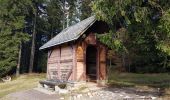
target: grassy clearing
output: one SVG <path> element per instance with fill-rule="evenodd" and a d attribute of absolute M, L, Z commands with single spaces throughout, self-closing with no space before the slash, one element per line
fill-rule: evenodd
<path fill-rule="evenodd" d="M 109 82 L 110 85 L 116 87 L 138 87 L 143 88 L 147 87 L 156 88 L 163 88 L 164 92 L 164 96 L 165 98 L 169 98 L 170 96 L 170 74 L 143 74 L 125 73 L 120 73 L 112 72 L 112 73 L 109 78 L 110 79 Z M 37 87 L 38 81 L 43 79 L 45 78 L 45 74 L 27 74 L 25 75 L 21 75 L 21 76 L 17 78 L 12 78 L 14 79 L 10 82 L 4 83 L 0 83 L 0 98 L 1 98 L 6 95 L 10 93 L 11 93 L 23 90 L 30 89 L 36 87 Z M 84 87 L 79 89 L 81 90 L 78 91 L 83 90 L 86 88 Z"/>
<path fill-rule="evenodd" d="M 159 88 L 161 90 L 163 98 L 169 98 L 170 96 L 170 74 L 166 73 L 156 74 L 143 74 L 127 73 L 119 73 L 113 72 L 109 77 L 109 84 L 114 87 L 137 87 L 143 89 L 147 88 L 148 89 L 153 89 L 153 88 L 157 89 Z"/>
<path fill-rule="evenodd" d="M 45 78 L 45 74 L 24 74 L 26 75 L 22 75 L 17 78 L 13 78 L 11 82 L 1 83 L 0 84 L 0 98 L 1 98 L 6 95 L 10 93 L 11 93 L 23 90 L 30 89 L 36 87 L 37 87 L 39 80 L 41 80 Z"/>
<path fill-rule="evenodd" d="M 109 82 L 110 84 L 124 86 L 133 86 L 140 85 L 152 87 L 159 88 L 169 88 L 170 86 L 170 74 L 164 73 L 166 74 L 143 74 L 127 73 L 112 73 L 109 78 L 110 79 Z"/>

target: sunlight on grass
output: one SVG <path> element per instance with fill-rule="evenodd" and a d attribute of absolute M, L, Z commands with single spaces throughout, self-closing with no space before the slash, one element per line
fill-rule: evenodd
<path fill-rule="evenodd" d="M 166 73 L 154 74 L 143 74 L 127 73 L 121 73 L 113 72 L 109 77 L 109 81 L 108 81 L 110 85 L 110 86 L 115 87 L 135 87 L 146 90 L 148 89 L 150 90 L 155 88 L 156 90 L 161 89 L 163 93 L 162 96 L 163 99 L 168 100 L 170 99 L 170 74 Z"/>
<path fill-rule="evenodd" d="M 130 85 L 133 86 L 137 85 L 141 85 L 153 87 L 160 88 L 166 88 L 170 87 L 170 75 L 166 73 L 165 74 L 161 73 L 163 74 L 143 74 L 127 73 L 112 73 L 109 78 L 109 83 L 115 85 L 113 84 L 122 85 L 126 85 L 124 86 L 128 85 L 126 86 Z"/>
<path fill-rule="evenodd" d="M 24 74 L 26 75 L 22 75 L 17 78 L 15 78 L 10 82 L 4 83 L 0 83 L 0 98 L 1 98 L 6 95 L 10 93 L 19 91 L 29 89 L 36 87 L 37 87 L 39 80 L 41 80 L 45 78 L 45 74 Z"/>

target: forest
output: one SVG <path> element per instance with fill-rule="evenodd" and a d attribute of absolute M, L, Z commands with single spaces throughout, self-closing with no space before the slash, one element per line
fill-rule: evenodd
<path fill-rule="evenodd" d="M 122 62 L 122 66 L 125 72 L 142 73 L 170 73 L 170 0 L 0 0 L 0 77 L 8 75 L 18 75 L 24 73 L 34 73 L 46 72 L 47 52 L 38 50 L 42 45 L 62 31 L 64 29 L 79 22 L 84 19 L 89 17 L 95 15 L 96 19 L 104 21 L 108 24 L 109 28 L 109 32 L 102 35 L 98 35 L 99 40 L 110 48 L 108 55 L 108 64 L 114 71 L 115 66 L 112 57 L 113 53 L 116 53 L 120 58 Z"/>

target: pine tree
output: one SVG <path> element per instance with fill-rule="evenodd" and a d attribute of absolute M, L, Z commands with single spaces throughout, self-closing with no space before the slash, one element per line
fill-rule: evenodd
<path fill-rule="evenodd" d="M 81 14 L 81 20 L 82 20 L 91 16 L 92 14 L 92 2 L 95 0 L 81 0 L 81 8 L 80 6 Z"/>
<path fill-rule="evenodd" d="M 42 29 L 43 31 L 43 27 L 38 27 L 42 25 L 39 24 L 37 23 L 41 21 L 41 18 L 43 11 L 42 11 L 44 6 L 42 5 L 46 3 L 45 2 L 44 0 L 35 0 L 33 1 L 32 2 L 32 7 L 31 11 L 32 10 L 29 14 L 29 17 L 31 17 L 32 25 L 31 29 L 32 31 L 31 47 L 31 51 L 29 52 L 31 52 L 30 57 L 29 69 L 29 73 L 32 73 L 34 68 L 35 55 L 36 51 L 36 46 L 38 31 Z"/>
<path fill-rule="evenodd" d="M 63 25 L 62 27 L 63 14 L 61 6 L 59 1 L 57 0 L 51 0 L 47 2 L 47 9 L 46 7 L 47 16 L 44 17 L 46 17 L 48 26 L 47 25 L 48 29 L 48 34 L 51 35 L 51 38 L 55 36 L 56 34 L 57 33 L 62 30 Z"/>
<path fill-rule="evenodd" d="M 32 19 L 33 26 L 32 31 L 33 29 L 32 36 L 32 40 L 31 49 L 30 62 L 29 69 L 29 73 L 32 73 L 34 64 L 35 50 L 35 45 L 36 37 L 37 33 L 36 35 L 37 32 L 36 31 L 37 17 L 37 12 L 38 14 L 37 10 L 38 8 L 36 2 L 32 5 L 34 5 L 33 20 Z"/>
<path fill-rule="evenodd" d="M 25 16 L 27 12 L 26 6 L 27 7 L 31 5 L 29 1 L 30 0 L 1 0 L 0 3 L 0 45 L 0 76 L 2 76 L 6 74 L 13 69 L 15 69 L 17 65 L 19 49 L 19 46 L 22 41 L 24 42 L 24 41 L 28 40 L 29 37 L 28 34 L 24 33 L 23 31 L 25 23 Z"/>

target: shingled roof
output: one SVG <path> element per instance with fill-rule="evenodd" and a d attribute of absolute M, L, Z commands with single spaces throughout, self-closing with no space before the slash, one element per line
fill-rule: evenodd
<path fill-rule="evenodd" d="M 57 35 L 42 46 L 41 45 L 40 50 L 49 48 L 55 46 L 65 43 L 75 40 L 76 40 L 92 25 L 94 25 L 92 24 L 96 21 L 95 16 L 92 16 L 74 25 L 67 28 L 62 31 Z"/>

